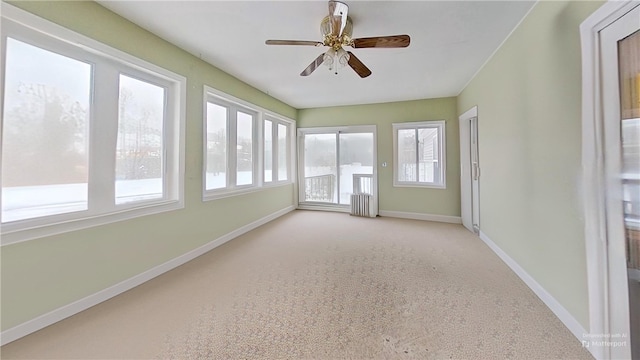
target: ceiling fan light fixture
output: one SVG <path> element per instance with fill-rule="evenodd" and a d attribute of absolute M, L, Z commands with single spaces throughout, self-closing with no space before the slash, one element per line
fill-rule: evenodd
<path fill-rule="evenodd" d="M 344 67 L 348 65 L 349 58 L 349 54 L 341 47 L 336 52 L 336 56 L 341 67 Z"/>
<path fill-rule="evenodd" d="M 323 59 L 323 64 L 328 67 L 329 70 L 332 70 L 334 65 L 334 58 L 335 58 L 333 49 L 330 49 L 325 52 Z"/>
<path fill-rule="evenodd" d="M 337 49 L 339 50 L 329 49 L 324 55 L 323 60 L 323 64 L 328 67 L 328 69 L 338 75 L 338 69 L 345 67 L 349 64 L 350 54 L 342 48 Z"/>

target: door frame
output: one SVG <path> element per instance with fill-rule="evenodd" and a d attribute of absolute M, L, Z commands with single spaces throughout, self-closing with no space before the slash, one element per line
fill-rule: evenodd
<path fill-rule="evenodd" d="M 463 225 L 470 231 L 474 232 L 473 216 L 474 214 L 474 194 L 472 188 L 472 170 L 470 165 L 471 161 L 471 148 L 470 139 L 471 133 L 470 124 L 470 120 L 478 117 L 478 106 L 475 106 L 459 116 L 460 150 L 460 167 L 461 205 L 461 216 Z M 479 219 L 479 205 L 477 208 Z M 479 200 L 479 194 L 477 194 L 477 200 Z"/>
<path fill-rule="evenodd" d="M 583 346 L 587 347 L 592 340 L 606 340 L 601 337 L 618 331 L 611 328 L 611 315 L 609 311 L 608 258 L 606 204 L 606 185 L 604 155 L 604 117 L 602 111 L 603 88 L 600 77 L 601 55 L 599 32 L 636 7 L 640 5 L 640 1 L 608 1 L 585 20 L 580 26 L 582 58 L 582 177 L 585 245 L 586 251 L 589 306 L 589 334 L 583 334 Z M 608 347 L 589 347 L 588 349 L 596 359 L 611 359 L 613 355 Z"/>

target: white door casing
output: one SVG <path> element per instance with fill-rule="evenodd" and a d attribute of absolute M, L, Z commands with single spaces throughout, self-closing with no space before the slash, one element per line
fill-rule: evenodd
<path fill-rule="evenodd" d="M 605 173 L 606 201 L 605 207 L 607 230 L 607 254 L 609 317 L 609 330 L 612 337 L 619 334 L 624 336 L 626 346 L 616 346 L 610 348 L 611 359 L 630 359 L 630 333 L 629 294 L 626 258 L 622 187 L 620 175 L 622 173 L 620 88 L 618 60 L 618 42 L 640 29 L 640 7 L 637 7 L 600 32 L 602 81 L 602 100 L 604 139 L 604 169 Z"/>
<path fill-rule="evenodd" d="M 623 25 L 616 20 L 624 20 L 623 15 L 628 14 L 626 21 L 630 27 L 640 26 L 639 1 L 611 1 L 606 3 L 581 24 L 582 66 L 583 89 L 582 100 L 582 151 L 584 214 L 589 294 L 589 333 L 584 336 L 583 343 L 597 359 L 630 359 L 629 346 L 588 346 L 603 341 L 612 341 L 611 336 L 626 334 L 628 340 L 629 330 L 628 292 L 626 279 L 626 270 L 620 187 L 615 185 L 621 180 L 615 174 L 619 174 L 620 164 L 620 121 L 617 64 L 617 36 L 606 34 Z M 609 226 L 615 222 L 621 226 Z M 618 119 L 612 121 L 612 116 Z"/>
<path fill-rule="evenodd" d="M 480 228 L 480 207 L 479 200 L 480 178 L 479 147 L 478 140 L 479 140 L 478 129 L 478 118 L 477 116 L 470 119 L 470 137 L 469 141 L 471 146 L 471 165 L 472 201 L 472 217 L 473 231 L 477 234 L 479 234 Z"/>
<path fill-rule="evenodd" d="M 459 116 L 460 148 L 461 184 L 461 215 L 463 224 L 469 231 L 474 232 L 479 231 L 479 216 L 480 211 L 479 204 L 479 165 L 473 166 L 473 157 L 477 161 L 477 138 L 477 106 L 475 106 Z M 475 144 L 473 144 L 472 137 L 475 136 Z"/>

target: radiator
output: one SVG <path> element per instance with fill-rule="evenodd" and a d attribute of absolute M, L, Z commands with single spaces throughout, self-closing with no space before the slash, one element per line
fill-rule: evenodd
<path fill-rule="evenodd" d="M 370 206 L 371 196 L 366 194 L 351 194 L 351 215 L 357 216 L 370 217 L 371 215 Z"/>

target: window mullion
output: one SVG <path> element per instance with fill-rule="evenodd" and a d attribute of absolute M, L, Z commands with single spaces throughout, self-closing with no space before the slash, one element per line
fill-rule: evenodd
<path fill-rule="evenodd" d="M 89 212 L 93 214 L 114 209 L 115 203 L 115 175 L 116 149 L 118 122 L 118 101 L 119 97 L 118 86 L 118 69 L 104 64 L 98 64 L 94 66 L 93 81 L 93 88 L 92 111 L 90 125 L 89 182 L 88 188 L 89 204 Z"/>

